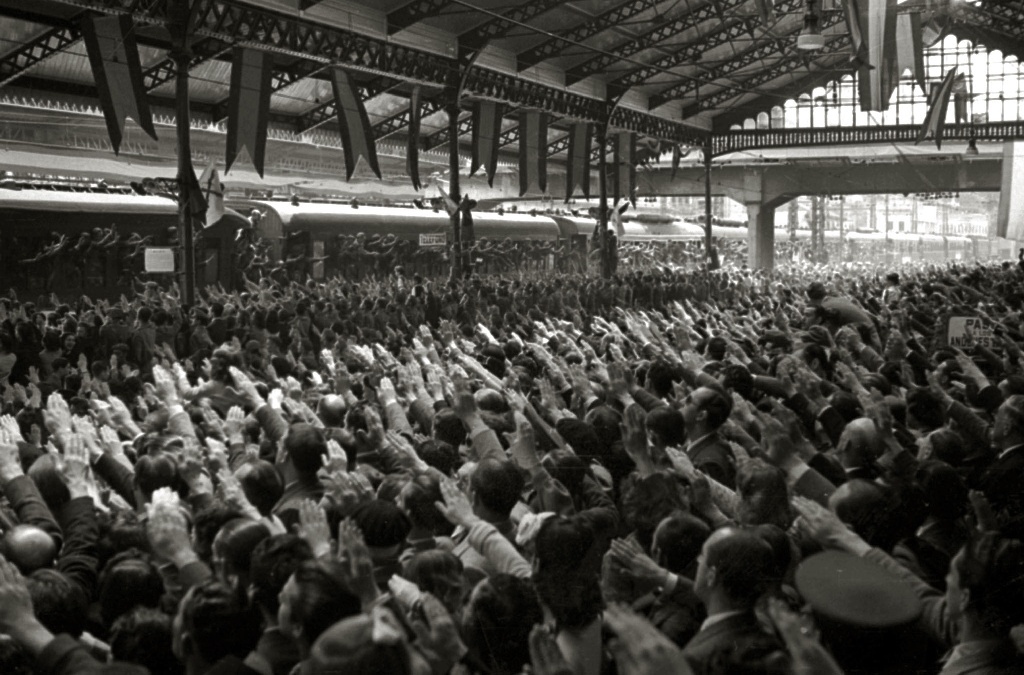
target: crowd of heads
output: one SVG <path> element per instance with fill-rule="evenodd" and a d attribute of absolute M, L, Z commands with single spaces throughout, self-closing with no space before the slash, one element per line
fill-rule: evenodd
<path fill-rule="evenodd" d="M 602 673 L 1013 673 L 1023 669 L 1018 629 L 1024 625 L 1024 287 L 1024 268 L 1011 264 L 919 265 L 880 271 L 862 266 L 794 266 L 768 271 L 648 266 L 605 279 L 566 273 L 477 276 L 453 282 L 400 274 L 360 281 L 248 282 L 236 292 L 211 287 L 187 307 L 176 289 L 149 284 L 130 299 L 0 297 L 0 532 L 0 673 L 453 673 L 595 675 Z"/>

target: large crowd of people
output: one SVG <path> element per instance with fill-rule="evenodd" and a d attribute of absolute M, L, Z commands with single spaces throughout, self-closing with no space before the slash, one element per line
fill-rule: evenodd
<path fill-rule="evenodd" d="M 937 673 L 1024 673 L 1024 322 L 1024 265 L 905 265 L 896 272 L 860 266 L 788 266 L 769 273 L 741 268 L 626 267 L 608 281 L 578 273 L 512 273 L 441 282 L 407 273 L 283 283 L 268 277 L 235 291 L 209 287 L 187 308 L 176 288 L 150 284 L 121 300 L 0 297 L 0 531 L 0 671 L 6 675 L 97 673 L 315 675 L 433 674 L 554 675 Z"/>

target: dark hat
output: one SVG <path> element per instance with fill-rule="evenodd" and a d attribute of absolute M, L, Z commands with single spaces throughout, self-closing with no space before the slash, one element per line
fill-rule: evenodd
<path fill-rule="evenodd" d="M 796 588 L 818 616 L 832 623 L 851 628 L 870 629 L 898 628 L 914 622 L 922 612 L 921 602 L 909 585 L 878 564 L 846 553 L 827 551 L 805 559 L 797 569 L 795 577 Z"/>
<path fill-rule="evenodd" d="M 827 294 L 824 284 L 821 282 L 812 282 L 808 287 L 806 291 L 807 296 L 812 300 L 819 300 L 824 298 Z"/>
<path fill-rule="evenodd" d="M 792 341 L 788 334 L 780 331 L 768 331 L 758 340 L 761 342 L 776 347 L 787 348 L 792 345 Z"/>
<path fill-rule="evenodd" d="M 109 317 L 117 319 L 122 319 L 126 316 L 124 311 L 119 307 L 115 307 L 109 310 Z"/>

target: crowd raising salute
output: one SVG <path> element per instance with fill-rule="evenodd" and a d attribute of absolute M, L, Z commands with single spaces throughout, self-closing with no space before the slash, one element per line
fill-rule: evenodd
<path fill-rule="evenodd" d="M 903 266 L 898 276 L 854 266 L 790 268 L 770 273 L 742 269 L 629 271 L 608 281 L 570 274 L 439 282 L 404 276 L 381 281 L 249 282 L 244 293 L 208 288 L 195 306 L 183 308 L 176 290 L 150 285 L 131 299 L 0 299 L 0 489 L 0 671 L 6 675 L 97 673 L 315 675 L 441 675 L 449 673 L 564 675 L 979 673 L 1024 673 L 1024 321 L 1024 269 L 1008 265 Z"/>

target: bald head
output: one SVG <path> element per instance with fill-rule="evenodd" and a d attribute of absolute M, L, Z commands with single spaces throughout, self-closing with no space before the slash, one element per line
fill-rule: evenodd
<path fill-rule="evenodd" d="M 329 394 L 320 399 L 317 412 L 321 420 L 326 426 L 333 427 L 344 427 L 344 419 L 347 408 L 345 401 L 341 396 L 334 394 Z"/>
<path fill-rule="evenodd" d="M 880 435 L 877 428 L 872 420 L 868 418 L 859 418 L 848 423 L 844 430 L 839 443 L 839 456 L 844 467 L 848 469 L 862 467 L 870 465 L 879 457 L 882 451 L 882 444 Z"/>
<path fill-rule="evenodd" d="M 22 573 L 27 575 L 36 570 L 50 566 L 54 561 L 57 551 L 57 545 L 53 538 L 39 527 L 21 524 L 4 534 L 2 542 L 2 551 L 7 560 L 17 566 Z"/>

